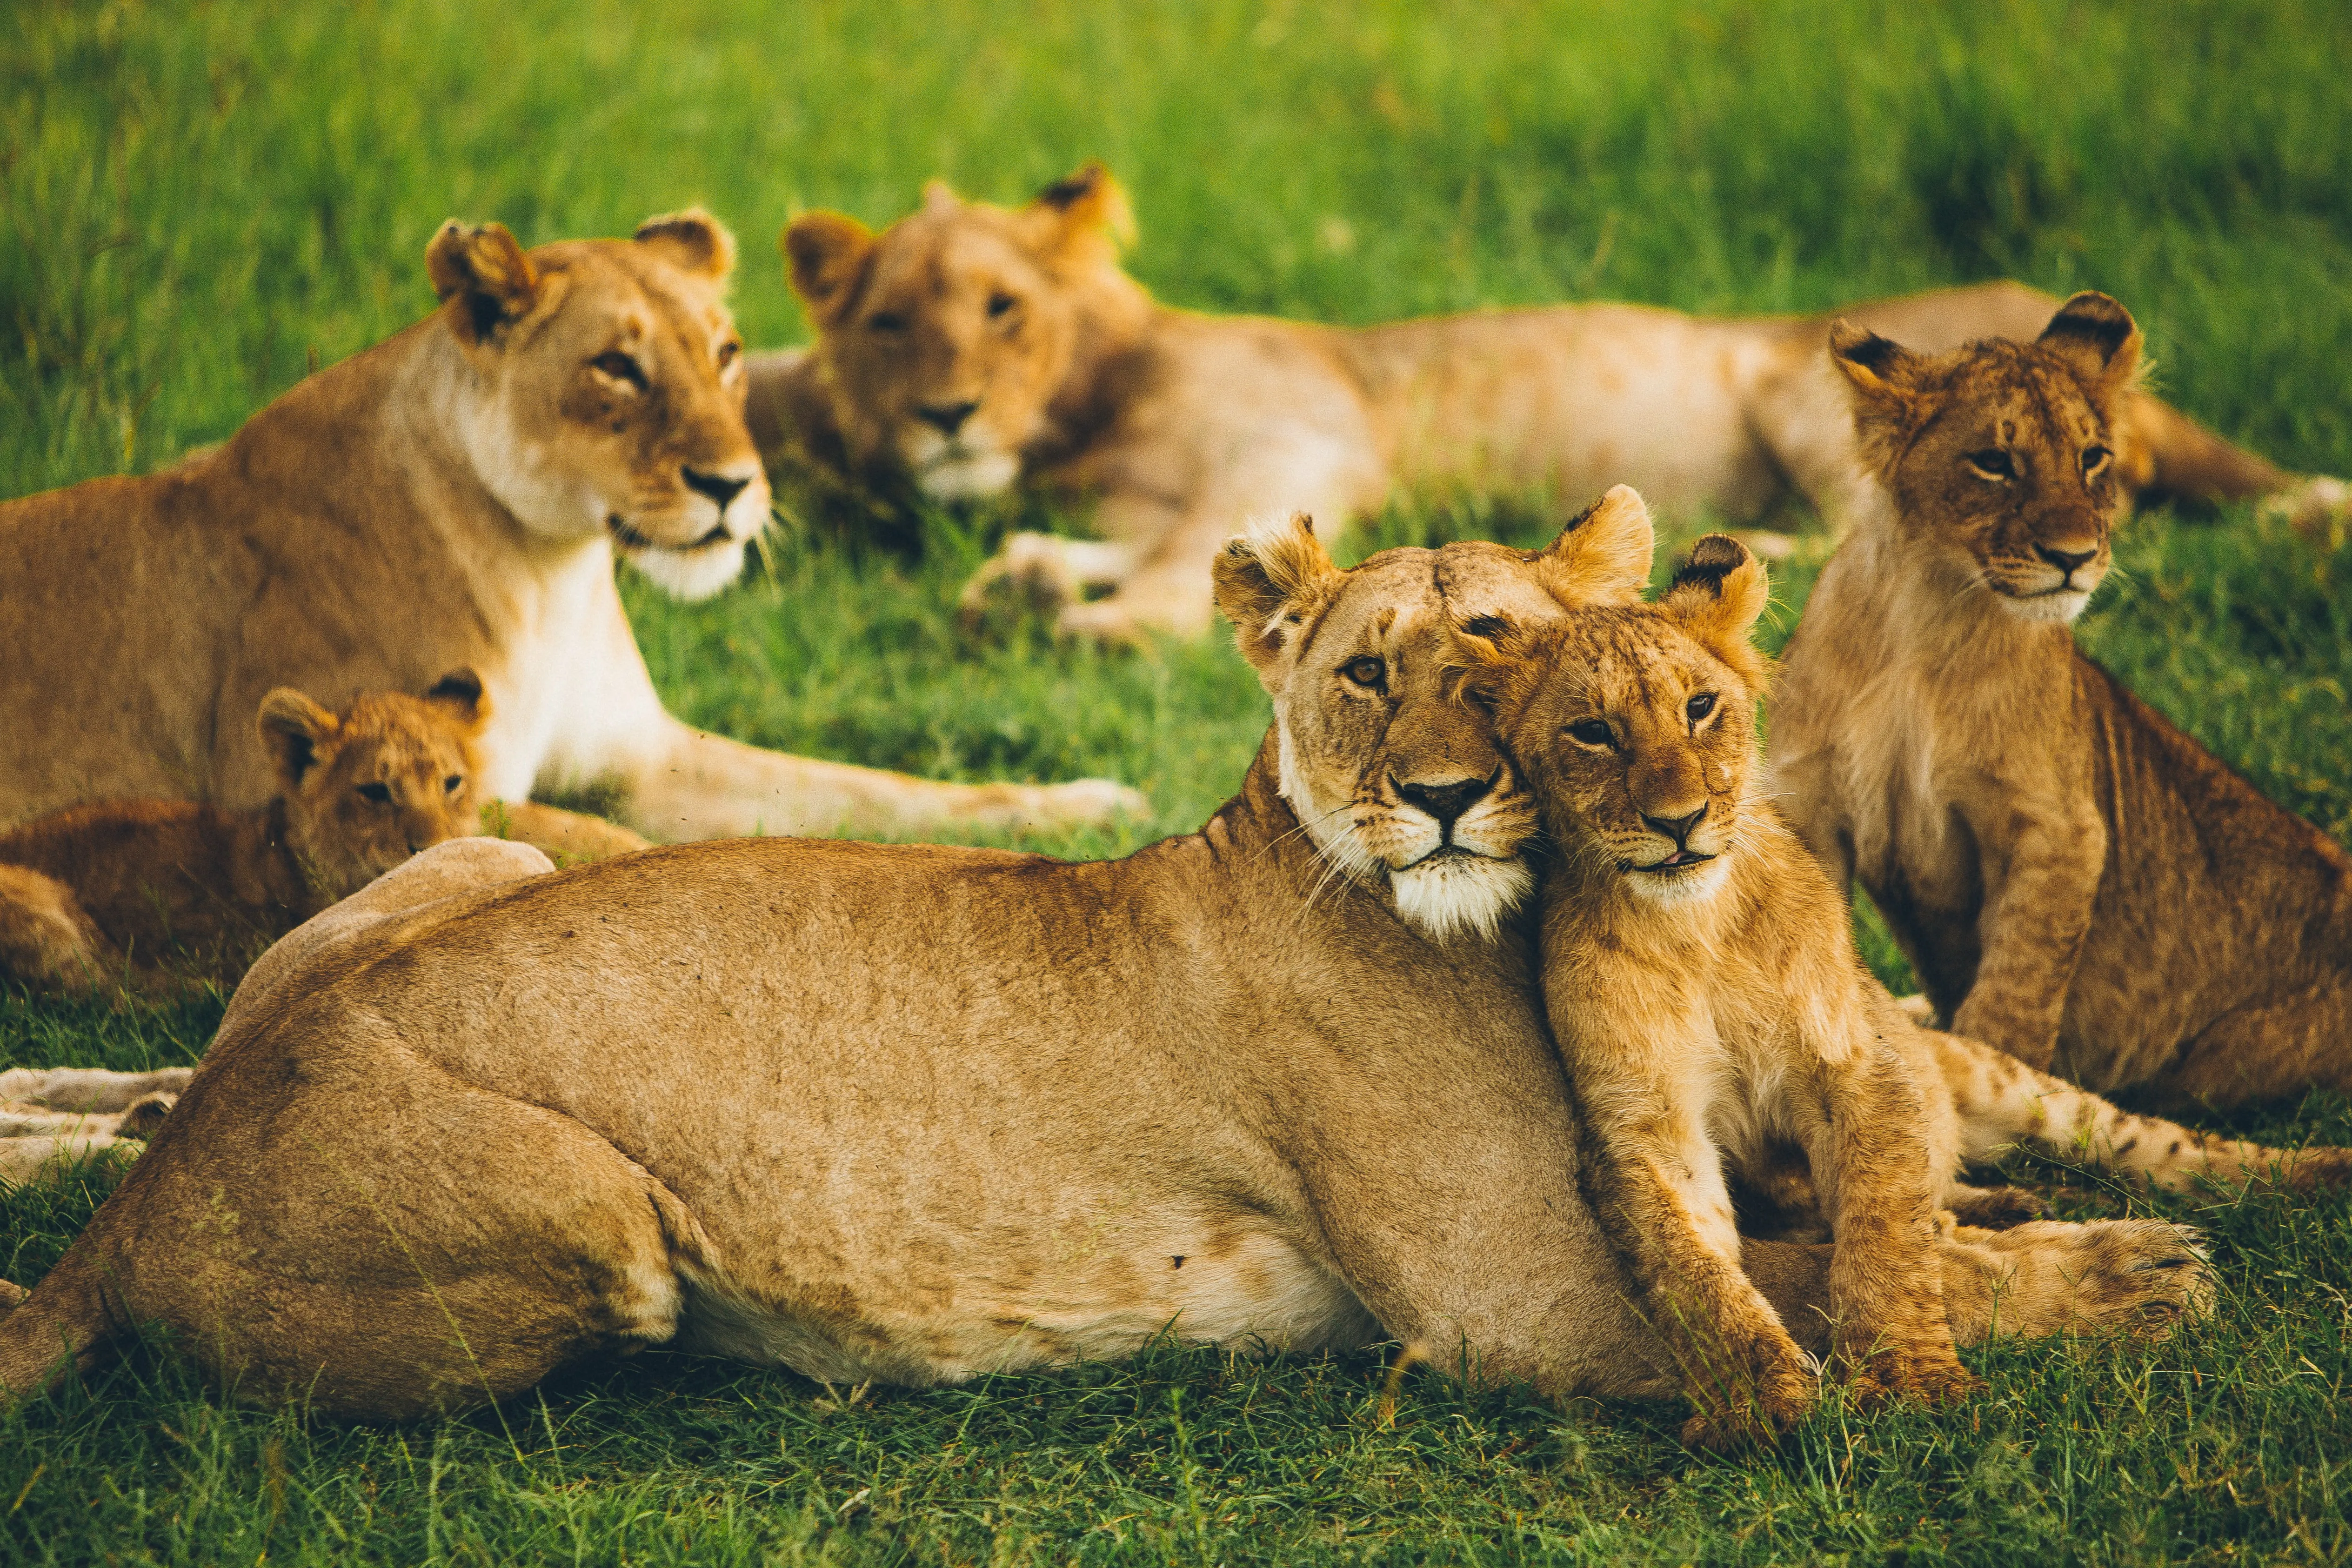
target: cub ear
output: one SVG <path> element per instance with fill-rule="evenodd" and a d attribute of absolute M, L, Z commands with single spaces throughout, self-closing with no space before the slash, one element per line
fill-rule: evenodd
<path fill-rule="evenodd" d="M 666 260 L 685 271 L 716 280 L 727 278 L 735 266 L 736 249 L 732 234 L 708 212 L 697 205 L 677 214 L 654 216 L 639 226 L 633 236 L 635 242 L 651 247 Z"/>
<path fill-rule="evenodd" d="M 445 224 L 429 245 L 426 258 L 429 277 L 440 300 L 459 297 L 464 304 L 454 319 L 460 338 L 474 345 L 488 341 L 506 325 L 526 314 L 534 300 L 538 279 L 529 258 L 509 231 L 499 223 L 467 226 L 453 219 Z"/>
<path fill-rule="evenodd" d="M 1550 545 L 1528 559 L 1540 586 L 1563 607 L 1570 610 L 1638 602 L 1649 576 L 1654 548 L 1654 532 L 1644 501 L 1633 487 L 1619 484 L 1568 524 Z"/>
<path fill-rule="evenodd" d="M 1710 534 L 1700 538 L 1677 570 L 1661 603 L 1661 609 L 1755 686 L 1760 685 L 1768 665 L 1750 640 L 1750 632 L 1769 600 L 1767 569 L 1741 543 L 1727 535 Z"/>
<path fill-rule="evenodd" d="M 1453 651 L 1447 659 L 1448 689 L 1456 699 L 1470 698 L 1490 705 L 1515 705 L 1529 687 L 1540 684 L 1541 676 L 1530 665 L 1546 641 L 1541 628 L 1525 626 L 1503 614 L 1482 614 L 1452 624 Z"/>
<path fill-rule="evenodd" d="M 943 179 L 934 178 L 926 182 L 922 189 L 921 211 L 933 214 L 949 214 L 960 210 L 963 204 L 951 186 Z"/>
<path fill-rule="evenodd" d="M 2118 301 L 2098 291 L 2084 290 L 2067 298 L 2039 337 L 2036 344 L 2055 353 L 2105 409 L 2132 381 L 2140 364 L 2142 336 L 2132 317 Z"/>
<path fill-rule="evenodd" d="M 1311 517 L 1301 511 L 1282 521 L 1252 520 L 1245 532 L 1230 538 L 1213 563 L 1213 577 L 1217 607 L 1234 626 L 1239 651 L 1262 674 L 1280 658 L 1291 631 L 1303 622 L 1305 612 L 1343 578 L 1314 531 Z"/>
<path fill-rule="evenodd" d="M 478 674 L 471 667 L 461 667 L 442 675 L 425 695 L 425 701 L 447 707 L 474 731 L 478 732 L 490 717 L 491 706 Z"/>
<path fill-rule="evenodd" d="M 312 767 L 324 760 L 341 727 L 336 716 L 300 691 L 289 686 L 270 690 L 262 702 L 257 720 L 260 737 L 284 789 L 297 789 Z"/>
<path fill-rule="evenodd" d="M 1832 361 L 1849 383 L 1856 431 L 1866 463 L 1881 475 L 1918 416 L 1925 363 L 1923 357 L 1885 338 L 1841 318 L 1830 324 L 1829 345 Z"/>
<path fill-rule="evenodd" d="M 820 324 L 831 324 L 848 303 L 876 246 L 874 234 L 856 219 L 833 212 L 814 212 L 794 220 L 784 231 L 780 242 L 793 288 Z"/>
<path fill-rule="evenodd" d="M 1136 222 L 1126 192 L 1099 160 L 1090 160 L 1071 174 L 1044 188 L 1025 211 L 1033 227 L 1040 233 L 1045 248 L 1061 251 L 1099 250 L 1103 260 L 1114 259 L 1120 250 L 1135 243 Z"/>

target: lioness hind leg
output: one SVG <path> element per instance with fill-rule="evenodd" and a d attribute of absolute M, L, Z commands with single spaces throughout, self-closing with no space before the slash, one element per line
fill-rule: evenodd
<path fill-rule="evenodd" d="M 127 967 L 121 953 L 94 925 L 68 886 L 31 868 L 0 863 L 0 977 L 11 977 L 43 989 L 78 996 L 101 992 L 125 977 Z"/>

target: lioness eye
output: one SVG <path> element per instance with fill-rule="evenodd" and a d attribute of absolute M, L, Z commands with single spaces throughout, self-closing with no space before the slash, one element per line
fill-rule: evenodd
<path fill-rule="evenodd" d="M 2094 444 L 2085 448 L 2081 456 L 2082 470 L 2086 476 L 2095 474 L 2108 462 L 2111 455 L 2110 450 L 2101 445 Z"/>
<path fill-rule="evenodd" d="M 907 319 L 898 312 L 883 311 L 875 314 L 867 319 L 866 327 L 871 331 L 883 334 L 894 334 L 901 332 L 907 328 Z"/>
<path fill-rule="evenodd" d="M 1717 702 L 1717 694 L 1702 693 L 1691 696 L 1686 705 L 1686 712 L 1690 721 L 1694 726 L 1705 720 L 1716 708 Z"/>
<path fill-rule="evenodd" d="M 450 775 L 445 780 L 445 792 L 452 794 L 456 793 L 461 787 L 463 783 L 463 777 L 459 775 Z"/>
<path fill-rule="evenodd" d="M 1342 667 L 1342 673 L 1353 683 L 1369 687 L 1377 687 L 1383 681 L 1385 674 L 1385 661 L 1374 656 L 1366 656 L 1353 660 Z"/>
<path fill-rule="evenodd" d="M 2016 472 L 2009 453 L 1993 447 L 1967 455 L 1965 461 L 1983 476 L 2003 479 L 2013 477 Z"/>
<path fill-rule="evenodd" d="M 1008 293 L 1000 291 L 992 295 L 986 305 L 987 315 L 992 319 L 1002 318 L 1013 309 L 1018 302 L 1015 298 Z"/>
<path fill-rule="evenodd" d="M 1586 746 L 1613 747 L 1614 742 L 1613 734 L 1606 720 L 1592 718 L 1569 725 L 1567 731 L 1570 737 Z"/>
<path fill-rule="evenodd" d="M 380 804 L 389 803 L 391 798 L 388 787 L 380 781 L 358 785 L 358 793 L 370 802 Z"/>
<path fill-rule="evenodd" d="M 641 391 L 647 385 L 647 380 L 637 361 L 628 354 L 616 350 L 609 350 L 597 356 L 590 361 L 591 367 L 608 378 L 627 382 Z"/>

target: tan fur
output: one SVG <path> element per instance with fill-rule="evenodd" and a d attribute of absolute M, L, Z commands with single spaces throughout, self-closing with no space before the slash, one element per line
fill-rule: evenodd
<path fill-rule="evenodd" d="M 414 690 L 460 664 L 479 670 L 497 717 L 480 739 L 485 797 L 522 802 L 535 790 L 617 789 L 634 826 L 665 840 L 762 831 L 912 833 L 950 825 L 1046 826 L 1097 821 L 1141 800 L 1103 780 L 1053 787 L 953 785 L 768 752 L 695 730 L 662 710 L 613 580 L 615 551 L 673 592 L 698 598 L 730 584 L 770 510 L 768 488 L 742 416 L 746 372 L 723 296 L 732 242 L 706 214 L 653 219 L 634 240 L 567 242 L 524 252 L 502 226 L 446 225 L 429 245 L 425 267 L 443 305 L 425 321 L 300 382 L 215 451 L 147 477 L 101 479 L 0 506 L 0 732 L 19 742 L 0 749 L 0 826 L 94 800 L 170 797 L 238 812 L 262 804 L 277 785 L 247 719 L 270 688 L 290 685 L 332 705 L 371 689 Z"/>
<path fill-rule="evenodd" d="M 475 744 L 490 714 L 472 671 L 457 671 L 420 699 L 398 693 L 368 693 L 336 715 L 289 686 L 264 698 L 256 727 L 276 768 L 280 791 L 267 805 L 238 812 L 183 801 L 128 800 L 78 807 L 0 834 L 0 975 L 50 989 L 88 993 L 123 984 L 147 988 L 189 983 L 233 984 L 262 949 L 313 915 L 428 846 L 476 831 L 479 765 Z"/>
<path fill-rule="evenodd" d="M 1018 210 L 965 202 L 934 184 L 919 210 L 876 236 L 850 217 L 818 212 L 794 221 L 782 238 L 790 274 L 818 335 L 814 350 L 754 358 L 749 418 L 771 465 L 911 479 L 934 497 L 998 493 L 1018 481 L 1049 494 L 1094 498 L 1096 542 L 1016 533 L 965 591 L 970 615 L 1007 589 L 1055 608 L 1066 632 L 1118 640 L 1160 630 L 1195 634 L 1210 622 L 1209 564 L 1237 517 L 1302 509 L 1338 526 L 1402 497 L 1514 490 L 1577 497 L 1628 479 L 1670 511 L 1753 518 L 1791 492 L 1840 519 L 1854 486 L 1853 434 L 1838 380 L 1822 361 L 1828 318 L 1706 319 L 1618 303 L 1491 311 L 1350 329 L 1263 319 L 1209 317 L 1158 306 L 1116 263 L 1127 201 L 1101 165 L 1090 163 Z M 2151 398 L 2137 397 L 2124 461 L 2137 486 L 2205 497 L 2280 493 L 2314 516 L 2346 512 L 2344 487 L 2305 486 Z M 1999 282 L 1854 307 L 1849 315 L 1911 340 L 1948 347 L 1981 335 L 2029 336 L 2050 313 L 2047 296 Z"/>
<path fill-rule="evenodd" d="M 110 1113 L 72 1113 L 0 1102 L 0 1191 L 10 1186 L 57 1179 L 83 1166 L 93 1155 L 116 1151 L 131 1155 L 161 1124 L 177 1098 L 172 1093 L 150 1093 L 121 1111 Z"/>
<path fill-rule="evenodd" d="M 237 1396 L 358 1415 L 409 1416 L 512 1394 L 584 1354 L 656 1344 L 787 1364 L 816 1375 L 926 1383 L 1123 1354 L 1158 1335 L 1276 1349 L 1414 1339 L 1475 1377 L 1635 1396 L 1673 1386 L 1576 1181 L 1580 1156 L 1568 1089 L 1544 1029 L 1525 926 L 1490 941 L 1457 921 L 1444 939 L 1401 918 L 1389 882 L 1441 828 L 1407 789 L 1515 792 L 1489 727 L 1449 700 L 1437 675 L 1457 615 L 1557 613 L 1522 554 L 1486 546 L 1390 552 L 1343 576 L 1300 529 L 1228 557 L 1220 573 L 1277 717 L 1241 792 L 1202 830 L 1113 862 L 1074 864 L 986 851 L 762 839 L 658 850 L 552 874 L 530 849 L 470 839 L 431 850 L 293 934 L 247 977 L 201 1071 L 144 1156 L 26 1302 L 0 1321 L 0 1386 L 28 1390 L 134 1324 L 161 1322 Z M 2024 1333 L 2129 1325 L 2199 1309 L 2203 1276 L 2176 1227 L 2140 1224 L 2058 1232 L 2029 1244 L 1957 1237 L 1940 1253 L 1968 1327 Z M 1755 1242 L 1748 1268 L 1792 1322 L 1825 1299 L 1823 1249 Z M 1302 792 L 1340 781 L 1365 864 L 1342 872 L 1284 799 L 1286 751 Z M 1339 685 L 1364 658 L 1381 661 L 1379 703 Z M 1384 772 L 1400 787 L 1363 801 L 1360 782 Z"/>
<path fill-rule="evenodd" d="M 1791 646 L 1770 729 L 1776 789 L 1794 825 L 1842 888 L 1859 877 L 1912 961 L 1936 1012 L 1957 1031 L 2091 1087 L 2220 1105 L 2352 1082 L 2352 860 L 2328 837 L 2270 801 L 2078 651 L 2067 628 L 2105 570 L 2109 532 L 2127 497 L 2113 456 L 2139 340 L 2127 312 L 2101 295 L 2072 299 L 2034 344 L 1988 343 L 1927 357 L 1855 329 L 1833 340 L 1880 494 L 1822 575 Z"/>

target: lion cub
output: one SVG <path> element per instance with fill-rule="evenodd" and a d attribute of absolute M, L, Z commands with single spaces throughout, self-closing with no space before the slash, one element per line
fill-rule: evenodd
<path fill-rule="evenodd" d="M 1957 1031 L 2103 1091 L 2141 1085 L 2158 1099 L 2227 1104 L 2321 1086 L 2352 1090 L 2352 859 L 2329 837 L 2263 795 L 2075 648 L 2069 628 L 2107 571 L 2111 530 L 2131 494 L 2116 468 L 2141 340 L 2129 313 L 2104 294 L 2071 298 L 2033 343 L 1980 342 L 1930 357 L 1841 322 L 1832 332 L 1832 358 L 1850 387 L 1861 454 L 1881 493 L 1823 571 L 1788 652 L 1770 726 L 1775 789 L 1791 821 L 1842 889 L 1858 876 L 1909 957 L 1937 1015 Z"/>
<path fill-rule="evenodd" d="M 1835 1245 L 1829 1282 L 1835 1352 L 1859 1394 L 1951 1399 L 1973 1385 L 1956 1356 L 1934 1265 L 1939 1204 L 1921 1092 L 1899 1040 L 1911 1026 L 1857 962 L 1844 904 L 1757 788 L 1753 712 L 1766 667 L 1748 636 L 1768 597 L 1764 568 L 1727 537 L 1701 539 L 1660 603 L 1581 612 L 1528 631 L 1490 619 L 1462 628 L 1469 692 L 1491 705 L 1558 847 L 1543 894 L 1543 971 L 1549 1014 L 1598 1151 L 1593 1180 L 1654 1319 L 1677 1355 L 1697 1411 L 1685 1437 L 1710 1445 L 1785 1429 L 1816 1397 L 1814 1370 L 1744 1270 L 1724 1164 L 1761 1174 L 1786 1141 L 1801 1147 Z M 1598 514 L 1617 530 L 1622 581 L 1636 591 L 1650 569 L 1651 527 L 1638 500 Z"/>
<path fill-rule="evenodd" d="M 75 807 L 0 835 L 0 974 L 47 989 L 87 994 L 125 981 L 142 990 L 207 981 L 233 984 L 264 946 L 428 845 L 477 831 L 476 741 L 488 717 L 488 703 L 471 669 L 446 674 L 422 699 L 395 692 L 363 695 L 338 716 L 290 686 L 268 693 L 257 719 L 282 789 L 266 807 L 238 812 L 182 801 L 125 800 Z"/>

